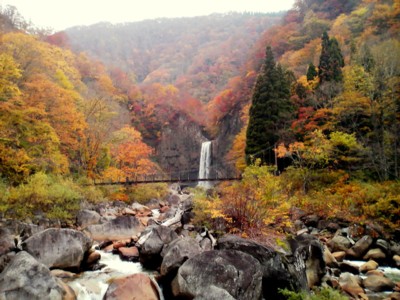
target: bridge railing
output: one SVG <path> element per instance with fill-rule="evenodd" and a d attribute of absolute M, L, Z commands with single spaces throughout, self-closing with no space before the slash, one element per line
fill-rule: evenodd
<path fill-rule="evenodd" d="M 226 169 L 220 170 L 214 166 L 210 168 L 209 174 L 207 178 L 198 178 L 198 170 L 188 170 L 165 173 L 141 174 L 136 174 L 136 175 L 124 178 L 120 178 L 116 180 L 112 180 L 100 179 L 93 180 L 93 185 L 129 185 L 133 184 L 154 183 L 164 183 L 187 182 L 214 181 L 224 181 L 241 180 L 241 173 L 236 171 L 232 172 L 226 172 Z"/>

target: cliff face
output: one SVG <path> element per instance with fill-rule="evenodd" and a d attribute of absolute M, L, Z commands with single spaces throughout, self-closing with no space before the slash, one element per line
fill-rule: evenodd
<path fill-rule="evenodd" d="M 166 173 L 172 173 L 175 177 L 180 173 L 182 177 L 196 179 L 198 175 L 201 148 L 201 144 L 208 140 L 207 135 L 203 130 L 201 126 L 190 120 L 186 116 L 181 115 L 163 129 L 160 142 L 156 148 L 157 157 L 157 161 Z M 212 150 L 211 165 L 211 171 L 212 177 L 217 176 L 222 177 L 235 175 L 235 168 L 233 162 L 226 161 L 226 155 L 231 148 L 233 140 L 243 126 L 240 116 L 241 108 L 239 104 L 234 109 L 221 120 L 218 136 L 212 141 L 211 152 Z"/>
<path fill-rule="evenodd" d="M 156 148 L 158 162 L 165 172 L 170 172 L 176 174 L 181 173 L 182 176 L 193 178 L 197 178 L 198 173 L 201 147 L 202 142 L 207 141 L 203 134 L 200 126 L 186 117 L 184 116 L 180 116 L 172 123 L 163 129 L 160 143 Z"/>
<path fill-rule="evenodd" d="M 231 176 L 236 173 L 234 163 L 226 160 L 226 156 L 232 146 L 233 141 L 235 137 L 240 131 L 243 125 L 240 116 L 241 109 L 239 104 L 236 108 L 235 108 L 221 120 L 219 132 L 217 137 L 213 142 L 213 146 L 212 150 L 214 161 L 213 159 L 214 164 L 218 170 L 218 173 L 222 176 Z"/>

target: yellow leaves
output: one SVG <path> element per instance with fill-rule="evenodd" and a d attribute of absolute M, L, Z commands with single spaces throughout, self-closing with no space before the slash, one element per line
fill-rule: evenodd
<path fill-rule="evenodd" d="M 17 85 L 17 81 L 21 76 L 21 71 L 16 63 L 12 57 L 13 56 L 3 53 L 0 56 L 0 101 L 6 101 L 11 98 L 18 96 L 21 94 L 19 89 Z"/>
<path fill-rule="evenodd" d="M 229 161 L 235 162 L 236 169 L 240 171 L 243 171 L 247 165 L 245 159 L 246 134 L 247 126 L 244 126 L 235 138 L 233 142 L 232 149 L 228 152 L 227 157 Z"/>

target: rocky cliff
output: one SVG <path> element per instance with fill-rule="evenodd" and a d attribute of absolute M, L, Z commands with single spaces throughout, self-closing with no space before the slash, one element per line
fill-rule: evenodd
<path fill-rule="evenodd" d="M 156 148 L 157 160 L 160 165 L 166 172 L 171 173 L 175 176 L 179 173 L 183 176 L 193 178 L 197 178 L 199 165 L 201 144 L 208 139 L 203 135 L 203 131 L 201 127 L 184 115 L 180 115 L 173 123 L 171 123 L 163 129 L 160 143 Z"/>

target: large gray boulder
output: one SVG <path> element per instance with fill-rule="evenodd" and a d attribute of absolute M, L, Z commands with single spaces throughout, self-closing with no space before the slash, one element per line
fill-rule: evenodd
<path fill-rule="evenodd" d="M 346 251 L 351 248 L 352 244 L 350 240 L 347 237 L 337 234 L 328 242 L 328 247 L 329 247 L 331 252 L 344 251 Z"/>
<path fill-rule="evenodd" d="M 91 210 L 83 209 L 85 210 L 80 210 L 77 214 L 76 220 L 77 226 L 80 226 L 81 228 L 85 228 L 90 225 L 97 224 L 100 222 L 101 217 L 99 213 L 95 211 Z"/>
<path fill-rule="evenodd" d="M 220 290 L 220 294 L 228 294 L 233 298 L 238 300 L 261 299 L 262 293 L 262 272 L 260 264 L 255 258 L 250 255 L 243 252 L 232 250 L 214 250 L 204 252 L 186 261 L 179 269 L 177 275 L 172 283 L 172 292 L 175 297 L 181 297 L 178 299 L 205 299 L 204 295 L 210 294 L 210 290 Z M 227 296 L 222 299 L 232 299 Z"/>
<path fill-rule="evenodd" d="M 6 254 L 11 251 L 16 247 L 13 236 L 8 229 L 4 228 L 0 228 L 0 256 Z"/>
<path fill-rule="evenodd" d="M 294 257 L 304 260 L 305 264 L 306 274 L 308 286 L 310 288 L 320 285 L 322 278 L 326 272 L 326 264 L 324 256 L 324 247 L 318 239 L 314 236 L 310 234 L 302 234 L 289 240 Z"/>
<path fill-rule="evenodd" d="M 346 255 L 354 259 L 359 259 L 363 257 L 370 247 L 372 245 L 373 241 L 372 237 L 368 235 L 365 235 L 360 239 L 347 251 Z"/>
<path fill-rule="evenodd" d="M 45 265 L 38 262 L 29 254 L 26 252 L 22 251 L 17 253 L 9 264 L 0 275 L 0 299 L 15 300 L 27 299 L 34 300 L 54 300 L 63 299 L 66 293 L 61 284 L 51 274 L 49 269 Z"/>
<path fill-rule="evenodd" d="M 142 237 L 139 239 L 138 244 L 140 252 L 140 262 L 145 266 L 149 268 L 155 268 L 159 267 L 162 261 L 161 254 L 164 245 L 171 243 L 174 240 L 178 238 L 177 233 L 170 228 L 165 226 L 159 225 L 149 226 L 142 234 Z"/>
<path fill-rule="evenodd" d="M 176 239 L 169 244 L 163 248 L 161 255 L 163 258 L 160 270 L 160 274 L 163 276 L 167 276 L 169 274 L 174 274 L 183 263 L 190 258 L 195 256 L 199 254 L 202 250 L 200 247 L 198 242 L 195 239 L 188 237 Z"/>
<path fill-rule="evenodd" d="M 103 224 L 90 225 L 86 228 L 85 232 L 94 240 L 98 241 L 111 240 L 120 240 L 129 239 L 134 236 L 138 236 L 144 229 L 144 227 L 140 221 L 136 217 L 128 215 L 117 217 Z"/>
<path fill-rule="evenodd" d="M 29 253 L 40 262 L 50 268 L 69 269 L 79 269 L 86 253 L 89 251 L 92 245 L 92 241 L 84 234 L 82 232 L 71 229 L 59 229 L 51 228 L 33 235 L 22 243 L 22 248 Z"/>
<path fill-rule="evenodd" d="M 298 291 L 307 289 L 307 282 L 305 270 L 305 264 L 301 257 L 284 257 L 273 249 L 268 248 L 253 241 L 241 238 L 234 235 L 226 235 L 218 240 L 217 248 L 226 250 L 228 249 L 237 250 L 250 255 L 260 263 L 262 270 L 262 287 L 264 298 L 273 300 L 286 298 L 279 293 L 278 289 L 285 289 L 285 288 Z"/>

